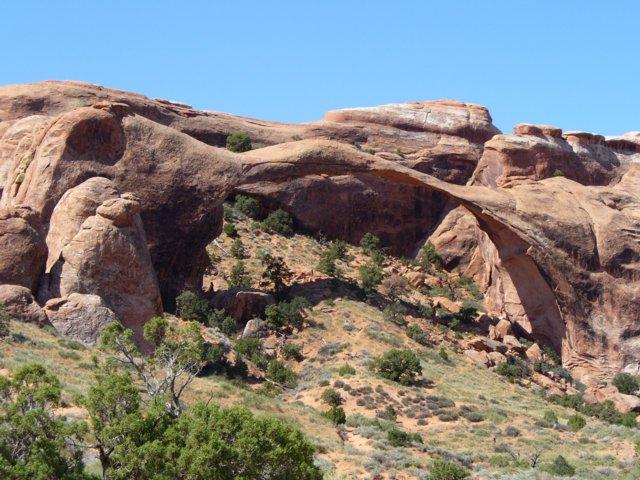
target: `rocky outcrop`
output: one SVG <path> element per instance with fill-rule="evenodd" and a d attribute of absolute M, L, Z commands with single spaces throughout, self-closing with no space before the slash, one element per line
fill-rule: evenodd
<path fill-rule="evenodd" d="M 4 307 L 9 316 L 16 320 L 29 323 L 35 323 L 40 325 L 44 325 L 48 323 L 47 315 L 36 302 L 30 290 L 23 286 L 5 284 L 0 286 L 0 302 Z"/>
<path fill-rule="evenodd" d="M 111 323 L 120 321 L 118 316 L 110 309 L 106 305 L 103 299 L 97 295 L 73 293 L 66 297 L 49 300 L 45 306 L 44 310 L 51 324 L 63 335 L 87 343 L 95 343 L 101 331 Z"/>
<path fill-rule="evenodd" d="M 17 150 L 35 147 L 28 163 L 15 161 L 22 156 L 14 151 L 4 179 L 22 179 L 3 188 L 1 200 L 0 239 L 13 255 L 0 258 L 1 282 L 28 286 L 33 290 L 41 277 L 38 299 L 70 298 L 71 294 L 97 295 L 120 320 L 137 329 L 159 309 L 160 294 L 167 309 L 181 289 L 198 287 L 208 261 L 204 247 L 221 231 L 223 201 L 236 190 L 266 196 L 292 210 L 312 202 L 324 202 L 309 215 L 321 219 L 312 228 L 341 225 L 364 213 L 382 211 L 402 250 L 423 230 L 412 230 L 419 222 L 426 233 L 437 224 L 434 212 L 400 211 L 405 199 L 415 199 L 418 191 L 431 195 L 430 205 L 460 204 L 473 217 L 472 224 L 458 211 L 437 246 L 463 249 L 458 260 L 450 253 L 447 260 L 483 275 L 488 305 L 530 336 L 562 349 L 564 364 L 585 380 L 606 377 L 621 369 L 640 370 L 637 326 L 640 258 L 640 172 L 636 136 L 607 140 L 574 133 L 563 135 L 555 128 L 519 126 L 514 136 L 495 136 L 486 110 L 465 104 L 435 102 L 331 113 L 324 121 L 296 127 L 197 111 L 186 106 L 86 85 L 46 83 L 0 89 L 0 134 L 4 137 L 24 119 L 34 115 L 47 117 L 48 129 L 40 118 Z M 409 196 L 375 197 L 350 212 L 344 205 L 354 200 L 348 187 L 307 196 L 291 186 L 294 179 L 304 179 L 301 189 L 339 178 L 348 183 L 372 177 Z M 248 131 L 258 145 L 271 145 L 238 155 L 215 146 L 223 128 Z M 337 232 L 346 237 L 379 220 L 374 213 L 353 230 Z M 477 247 L 469 252 L 471 225 L 478 234 Z M 460 172 L 472 170 L 481 159 L 470 184 Z M 458 224 L 466 230 L 460 238 L 450 235 Z M 1 151 L 12 151 L 16 135 Z M 15 267 L 8 262 L 20 251 Z M 387 151 L 396 144 L 401 152 Z M 563 167 L 564 176 L 552 175 Z"/>

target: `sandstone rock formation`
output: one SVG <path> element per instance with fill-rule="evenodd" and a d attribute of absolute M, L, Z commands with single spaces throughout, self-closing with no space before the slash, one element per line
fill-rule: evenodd
<path fill-rule="evenodd" d="M 586 380 L 607 377 L 621 369 L 640 370 L 640 350 L 638 341 L 640 248 L 640 143 L 634 134 L 608 140 L 546 127 L 519 126 L 513 136 L 498 135 L 485 109 L 455 102 L 433 102 L 331 112 L 323 121 L 296 127 L 192 110 L 191 107 L 83 84 L 49 82 L 0 88 L 0 181 L 4 181 L 0 201 L 0 283 L 23 285 L 38 293 L 38 300 L 70 299 L 73 294 L 96 295 L 121 321 L 138 329 L 150 316 L 160 311 L 160 295 L 167 310 L 183 287 L 199 287 L 207 261 L 205 247 L 221 230 L 223 201 L 235 191 L 249 191 L 300 215 L 303 226 L 352 239 L 384 220 L 383 240 L 395 240 L 395 251 L 406 251 L 435 227 L 448 205 L 461 205 L 434 239 L 451 266 L 469 269 L 487 291 L 488 306 L 535 339 L 562 349 L 564 364 Z M 246 130 L 258 148 L 240 155 L 219 148 L 226 133 Z M 364 191 L 364 201 L 347 208 Z M 310 209 L 306 221 L 302 209 Z"/>

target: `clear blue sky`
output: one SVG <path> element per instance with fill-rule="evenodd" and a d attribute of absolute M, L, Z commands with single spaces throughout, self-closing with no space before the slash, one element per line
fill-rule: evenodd
<path fill-rule="evenodd" d="M 198 108 L 224 111 L 268 119 L 297 122 L 318 119 L 327 109 L 436 98 L 452 98 L 488 105 L 497 126 L 507 132 L 518 122 L 550 123 L 565 128 L 613 134 L 640 129 L 640 1 L 492 1 L 351 1 L 347 0 L 281 1 L 50 1 L 6 0 L 0 6 L 0 84 L 56 79 L 83 80 L 192 104 Z"/>

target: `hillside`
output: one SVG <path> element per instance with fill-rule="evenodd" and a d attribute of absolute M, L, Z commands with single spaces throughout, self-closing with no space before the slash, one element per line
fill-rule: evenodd
<path fill-rule="evenodd" d="M 265 374 L 252 365 L 253 380 L 227 380 L 223 374 L 199 377 L 188 392 L 188 401 L 212 399 L 226 405 L 244 404 L 258 413 L 278 416 L 300 427 L 318 448 L 317 461 L 328 478 L 424 478 L 433 459 L 446 458 L 471 468 L 476 479 L 553 478 L 543 472 L 559 453 L 576 467 L 576 479 L 613 478 L 630 479 L 638 476 L 634 448 L 638 430 L 588 418 L 585 428 L 574 432 L 564 426 L 575 411 L 549 402 L 545 390 L 526 379 L 512 382 L 463 352 L 465 342 L 484 332 L 479 320 L 452 329 L 446 326 L 447 307 L 456 311 L 464 301 L 483 309 L 472 283 L 460 288 L 459 277 L 441 270 L 432 271 L 441 282 L 434 288 L 416 288 L 403 282 L 399 299 L 410 307 L 396 324 L 382 313 L 391 302 L 383 286 L 367 299 L 360 292 L 358 268 L 371 259 L 360 247 L 348 246 L 344 261 L 337 261 L 339 274 L 333 279 L 316 270 L 322 254 L 330 244 L 298 233 L 288 236 L 261 231 L 257 223 L 228 205 L 227 214 L 245 248 L 245 262 L 252 286 L 258 287 L 264 268 L 260 259 L 270 252 L 282 257 L 293 273 L 287 295 L 307 298 L 303 328 L 273 332 L 260 341 L 266 354 L 283 358 L 283 344 L 299 345 L 301 358 L 285 360 L 298 377 L 296 387 L 281 389 L 261 380 Z M 3 349 L 1 360 L 4 374 L 28 362 L 42 362 L 63 378 L 66 415 L 84 417 L 83 409 L 74 407 L 74 398 L 92 382 L 91 355 L 105 356 L 104 352 L 62 338 L 51 330 L 12 321 L 12 336 Z M 423 373 L 415 386 L 405 386 L 382 378 L 370 369 L 371 360 L 393 348 L 407 348 L 418 354 Z M 213 285 L 218 292 L 227 290 L 228 276 L 237 260 L 230 254 L 235 237 L 224 234 L 207 248 L 213 261 L 204 286 Z M 330 408 L 320 397 L 330 387 L 340 394 L 347 424 L 338 428 L 321 414 Z M 386 276 L 397 275 L 404 278 L 424 269 L 395 257 L 385 256 L 383 265 Z M 420 441 L 409 441 L 406 446 L 394 446 L 387 435 L 391 429 L 419 435 Z M 407 336 L 407 325 L 418 325 L 426 337 L 420 344 Z M 411 309 L 415 304 L 434 307 L 433 317 L 426 318 Z M 397 412 L 396 420 L 378 418 L 389 405 Z M 224 339 L 216 328 L 202 331 L 207 339 Z M 545 420 L 550 411 L 556 415 L 560 426 L 554 427 Z M 456 286 L 446 294 L 452 299 L 437 295 L 449 284 Z M 224 342 L 235 342 L 242 326 Z M 345 374 L 345 365 L 354 369 Z"/>

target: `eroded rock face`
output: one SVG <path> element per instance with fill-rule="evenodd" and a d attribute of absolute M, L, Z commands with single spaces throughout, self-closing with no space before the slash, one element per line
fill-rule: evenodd
<path fill-rule="evenodd" d="M 32 290 L 36 288 L 43 260 L 46 256 L 46 248 L 38 213 L 29 208 L 22 205 L 9 206 L 11 207 L 0 208 L 0 284 L 12 284 L 24 286 Z"/>
<path fill-rule="evenodd" d="M 13 318 L 19 321 L 44 325 L 48 323 L 47 317 L 42 309 L 36 302 L 30 290 L 24 286 L 3 284 L 5 285 L 0 285 L 0 304 L 4 305 L 7 313 Z"/>
<path fill-rule="evenodd" d="M 158 290 L 167 308 L 184 287 L 198 287 L 207 262 L 204 246 L 220 232 L 223 200 L 236 190 L 252 191 L 294 211 L 325 200 L 325 206 L 311 208 L 308 227 L 349 237 L 381 221 L 374 213 L 348 231 L 341 225 L 364 213 L 381 211 L 389 240 L 400 242 L 399 252 L 438 224 L 435 213 L 416 210 L 417 191 L 430 194 L 423 207 L 450 208 L 448 202 L 459 204 L 470 213 L 458 210 L 433 241 L 445 251 L 448 263 L 456 263 L 483 280 L 490 307 L 539 340 L 562 348 L 564 363 L 580 377 L 609 377 L 619 369 L 639 370 L 638 318 L 640 178 L 637 135 L 608 139 L 544 127 L 520 126 L 512 136 L 496 135 L 485 109 L 456 103 L 437 102 L 332 112 L 325 120 L 300 127 L 195 111 L 187 106 L 82 84 L 47 82 L 39 85 L 0 88 L 0 152 L 11 152 L 0 163 L 5 180 L 0 201 L 0 282 L 35 288 L 40 278 L 42 298 L 70 298 L 72 294 L 97 295 L 120 320 L 137 329 L 160 309 Z M 246 130 L 260 148 L 239 155 L 217 147 L 226 132 Z M 353 185 L 365 178 L 383 182 L 386 198 L 370 184 Z M 364 191 L 365 200 L 352 210 L 347 209 Z M 479 159 L 479 165 L 469 185 L 463 185 Z M 470 249 L 471 230 L 477 234 L 477 248 Z M 21 151 L 33 153 L 26 163 Z M 564 177 L 552 175 L 563 168 Z M 460 227 L 462 236 L 451 234 Z"/>
<path fill-rule="evenodd" d="M 95 343 L 104 328 L 111 323 L 119 321 L 119 317 L 107 306 L 102 298 L 97 295 L 73 293 L 67 297 L 52 299 L 44 306 L 44 311 L 52 325 L 62 334 L 73 339 L 87 343 Z"/>

